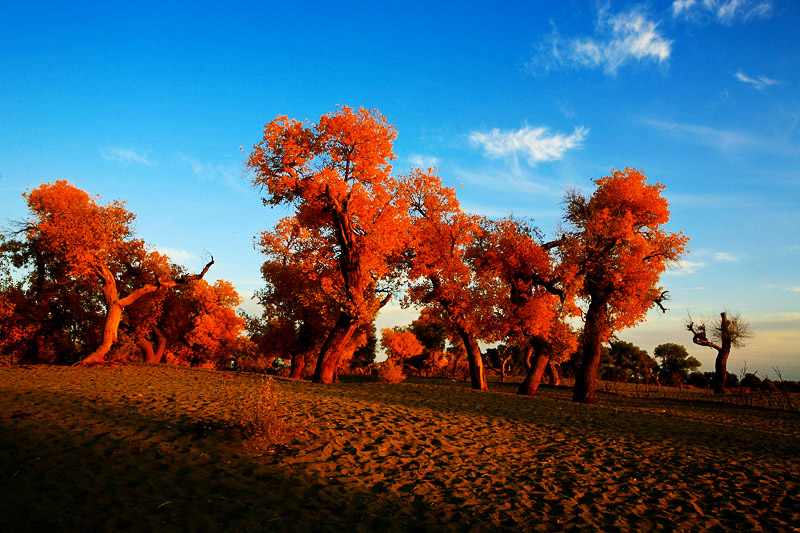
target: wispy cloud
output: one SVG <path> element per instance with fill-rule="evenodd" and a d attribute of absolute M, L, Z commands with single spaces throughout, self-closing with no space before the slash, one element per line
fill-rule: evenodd
<path fill-rule="evenodd" d="M 562 158 L 566 151 L 579 147 L 588 134 L 589 129 L 582 126 L 576 127 L 571 135 L 559 133 L 551 134 L 547 128 L 527 126 L 521 129 L 502 131 L 496 128 L 488 132 L 475 131 L 470 133 L 470 141 L 475 145 L 482 147 L 486 155 L 493 158 L 512 156 L 523 154 L 527 156 L 529 164 L 534 165 L 540 162 L 558 160 Z"/>
<path fill-rule="evenodd" d="M 198 258 L 196 255 L 190 252 L 169 247 L 157 247 L 158 252 L 170 258 L 173 262 L 179 263 L 193 260 Z"/>
<path fill-rule="evenodd" d="M 781 83 L 776 80 L 771 79 L 763 75 L 761 75 L 756 78 L 752 78 L 740 71 L 735 74 L 735 76 L 738 80 L 744 83 L 752 85 L 756 90 L 763 91 L 767 86 L 775 85 Z"/>
<path fill-rule="evenodd" d="M 183 153 L 179 153 L 178 158 L 191 168 L 193 173 L 199 178 L 205 181 L 214 181 L 220 178 L 230 187 L 241 192 L 249 192 L 244 179 L 243 181 L 241 171 L 229 165 L 214 164 L 206 162 L 202 162 Z"/>
<path fill-rule="evenodd" d="M 713 252 L 713 258 L 719 261 L 732 262 L 736 262 L 739 260 L 734 256 L 725 252 Z"/>
<path fill-rule="evenodd" d="M 595 28 L 595 36 L 567 38 L 561 37 L 555 27 L 550 37 L 537 46 L 537 52 L 529 64 L 529 68 L 535 73 L 565 67 L 601 68 L 608 74 L 615 75 L 618 69 L 627 63 L 649 60 L 661 64 L 665 63 L 671 55 L 672 42 L 661 35 L 657 23 L 650 20 L 641 11 L 636 9 L 626 13 L 610 14 L 603 8 L 599 13 Z"/>
<path fill-rule="evenodd" d="M 198 177 L 204 180 L 213 180 L 216 174 L 216 171 L 214 166 L 208 163 L 203 163 L 185 154 L 179 154 L 182 161 L 191 167 L 193 173 Z"/>
<path fill-rule="evenodd" d="M 146 165 L 150 165 L 151 163 L 145 154 L 141 154 L 130 148 L 111 147 L 101 153 L 102 157 L 107 160 L 119 162 L 124 164 L 137 163 Z"/>
<path fill-rule="evenodd" d="M 723 262 L 725 263 L 738 262 L 739 258 L 730 253 L 701 249 L 692 252 L 692 256 L 696 258 L 696 261 L 680 260 L 667 271 L 668 274 L 677 275 L 684 275 L 693 274 L 713 264 Z"/>
<path fill-rule="evenodd" d="M 772 1 L 763 0 L 674 0 L 672 4 L 672 14 L 674 18 L 685 18 L 691 20 L 701 20 L 710 18 L 724 24 L 730 24 L 738 20 L 748 20 L 756 18 L 764 19 L 772 16 Z"/>
<path fill-rule="evenodd" d="M 702 269 L 707 265 L 703 262 L 696 262 L 685 260 L 678 260 L 673 266 L 669 268 L 665 274 L 678 275 L 686 275 L 693 274 Z"/>
<path fill-rule="evenodd" d="M 418 168 L 429 168 L 438 166 L 439 160 L 437 157 L 424 155 L 420 154 L 412 154 L 408 159 L 411 165 Z"/>

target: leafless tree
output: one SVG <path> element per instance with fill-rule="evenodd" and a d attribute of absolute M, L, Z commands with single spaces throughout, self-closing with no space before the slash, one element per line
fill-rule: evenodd
<path fill-rule="evenodd" d="M 752 336 L 748 323 L 738 314 L 728 317 L 727 312 L 721 312 L 719 320 L 704 320 L 699 323 L 695 324 L 690 317 L 686 327 L 693 335 L 692 342 L 697 345 L 708 347 L 716 350 L 714 390 L 714 394 L 724 394 L 727 377 L 726 365 L 732 347 L 744 347 L 744 340 Z M 707 326 L 711 326 L 710 333 Z"/>

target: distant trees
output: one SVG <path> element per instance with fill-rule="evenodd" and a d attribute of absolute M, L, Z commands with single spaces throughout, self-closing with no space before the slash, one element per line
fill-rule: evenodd
<path fill-rule="evenodd" d="M 654 379 L 657 365 L 655 361 L 646 351 L 631 343 L 619 340 L 611 340 L 609 350 L 602 350 L 600 376 L 602 380 L 612 381 L 631 382 L 631 381 L 647 383 Z"/>
<path fill-rule="evenodd" d="M 587 304 L 580 350 L 581 358 L 573 393 L 573 401 L 593 404 L 601 356 L 601 345 L 613 332 L 638 323 L 650 307 L 661 303 L 665 295 L 658 283 L 660 275 L 670 263 L 677 260 L 683 253 L 688 239 L 682 234 L 668 232 L 662 228 L 669 218 L 667 202 L 661 195 L 662 184 L 649 185 L 644 175 L 636 169 L 626 169 L 595 181 L 597 188 L 589 198 L 576 191 L 567 194 L 565 219 L 568 225 L 561 238 L 559 249 L 563 262 L 578 279 L 577 296 Z"/>
<path fill-rule="evenodd" d="M 702 321 L 696 324 L 690 319 L 686 326 L 687 330 L 693 334 L 692 340 L 694 344 L 716 350 L 714 389 L 714 394 L 724 394 L 727 380 L 727 361 L 732 348 L 744 346 L 744 340 L 751 336 L 749 325 L 741 316 L 735 315 L 729 318 L 726 312 L 721 312 L 719 320 L 709 321 Z M 707 329 L 707 325 L 711 325 L 710 338 Z"/>
<path fill-rule="evenodd" d="M 387 352 L 389 358 L 393 359 L 396 364 L 403 368 L 407 360 L 422 354 L 424 350 L 423 346 L 419 341 L 414 333 L 398 328 L 384 328 L 381 332 L 381 344 Z"/>
<path fill-rule="evenodd" d="M 674 386 L 679 386 L 688 381 L 690 374 L 700 367 L 701 363 L 695 358 L 689 355 L 684 346 L 672 343 L 667 343 L 657 346 L 654 350 L 654 357 L 659 360 L 658 378 L 660 382 Z"/>

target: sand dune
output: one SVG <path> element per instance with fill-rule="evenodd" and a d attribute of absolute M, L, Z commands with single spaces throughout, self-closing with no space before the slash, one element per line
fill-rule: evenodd
<path fill-rule="evenodd" d="M 599 405 L 587 406 L 564 401 L 565 390 L 543 389 L 541 397 L 526 398 L 503 392 L 477 393 L 443 379 L 393 385 L 362 381 L 323 386 L 281 379 L 273 384 L 291 421 L 302 428 L 286 445 L 262 450 L 245 444 L 224 428 L 242 418 L 233 396 L 261 385 L 260 376 L 152 366 L 91 369 L 55 367 L 0 368 L 0 526 L 4 531 L 186 530 L 287 531 L 395 531 L 728 530 L 790 530 L 800 524 L 800 418 L 791 414 L 700 402 L 635 399 L 601 395 Z"/>

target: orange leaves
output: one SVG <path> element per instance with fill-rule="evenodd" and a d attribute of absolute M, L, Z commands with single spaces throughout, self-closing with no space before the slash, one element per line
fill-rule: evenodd
<path fill-rule="evenodd" d="M 387 351 L 390 357 L 403 361 L 408 358 L 423 354 L 424 348 L 413 332 L 386 328 L 381 331 L 381 344 Z"/>
<path fill-rule="evenodd" d="M 395 131 L 377 111 L 342 107 L 337 111 L 321 117 L 316 125 L 279 117 L 266 126 L 263 140 L 250 155 L 248 165 L 254 172 L 253 183 L 269 192 L 268 204 L 292 204 L 297 208 L 292 224 L 296 225 L 295 235 L 315 244 L 311 247 L 288 251 L 293 257 L 290 262 L 297 273 L 302 271 L 316 278 L 316 291 L 337 298 L 344 313 L 370 321 L 378 309 L 377 284 L 391 274 L 390 259 L 400 253 L 405 243 L 406 205 L 397 183 L 391 176 L 392 143 L 396 136 Z M 261 242 L 267 254 L 280 253 L 282 249 L 276 238 L 265 233 Z M 286 228 L 278 228 L 277 232 L 286 233 Z M 302 237 L 299 228 L 307 232 Z"/>
<path fill-rule="evenodd" d="M 604 334 L 636 324 L 653 304 L 661 290 L 657 284 L 661 274 L 671 261 L 675 261 L 684 253 L 688 238 L 682 234 L 667 232 L 662 227 L 669 219 L 668 203 L 660 194 L 664 187 L 660 184 L 650 185 L 639 170 L 627 169 L 613 172 L 611 176 L 595 180 L 598 188 L 589 199 L 572 192 L 567 199 L 567 218 L 573 227 L 563 236 L 562 259 L 583 277 L 583 281 L 578 294 L 586 300 L 604 301 L 609 307 Z"/>
<path fill-rule="evenodd" d="M 26 194 L 28 205 L 33 217 L 28 232 L 28 240 L 39 240 L 50 252 L 62 257 L 67 261 L 72 275 L 95 280 L 99 267 L 124 250 L 131 234 L 130 226 L 136 217 L 119 202 L 113 202 L 104 206 L 97 203 L 97 199 L 62 180 L 51 183 L 46 183 Z"/>

